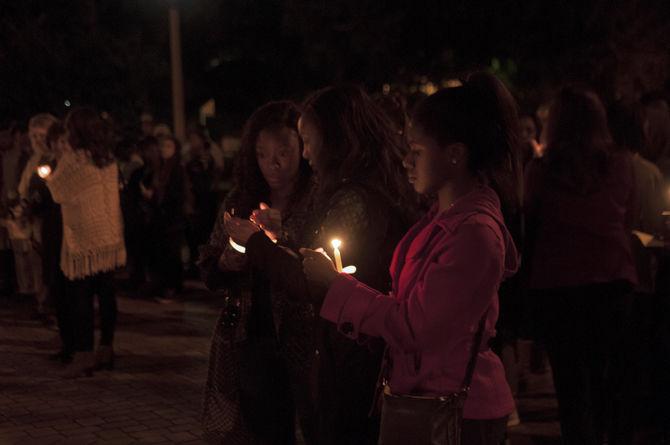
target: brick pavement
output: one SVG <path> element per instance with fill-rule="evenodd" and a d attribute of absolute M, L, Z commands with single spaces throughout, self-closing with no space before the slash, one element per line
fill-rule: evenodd
<path fill-rule="evenodd" d="M 47 360 L 47 356 L 56 351 L 59 343 L 57 332 L 29 319 L 29 307 L 20 301 L 5 302 L 0 309 L 0 444 L 91 444 L 168 443 L 203 444 L 198 420 L 203 382 L 206 374 L 210 334 L 217 314 L 214 302 L 203 299 L 204 292 L 192 292 L 183 300 L 165 305 L 148 300 L 133 299 L 121 296 L 119 300 L 119 322 L 115 342 L 117 357 L 115 370 L 96 372 L 92 378 L 65 380 L 57 378 L 62 366 Z"/>
<path fill-rule="evenodd" d="M 206 372 L 210 335 L 217 313 L 217 304 L 206 292 L 191 290 L 182 300 L 166 305 L 120 295 L 119 300 L 119 317 L 115 348 L 118 355 L 115 370 L 98 372 L 91 378 L 63 380 L 56 376 L 63 367 L 47 360 L 47 356 L 56 351 L 58 344 L 57 331 L 30 320 L 28 303 L 15 300 L 0 300 L 0 444 L 119 444 L 142 443 L 171 444 L 175 443 L 202 444 L 201 431 L 198 421 L 202 388 Z M 510 430 L 510 444 L 515 445 L 552 445 L 558 443 L 558 424 L 556 420 L 556 407 L 549 376 L 532 377 L 520 401 L 522 424 Z"/>

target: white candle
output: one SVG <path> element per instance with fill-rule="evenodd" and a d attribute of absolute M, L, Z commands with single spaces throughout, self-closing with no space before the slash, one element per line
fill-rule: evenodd
<path fill-rule="evenodd" d="M 342 272 L 343 268 L 342 263 L 341 252 L 340 254 L 339 248 L 341 245 L 341 241 L 338 239 L 334 239 L 330 242 L 334 250 L 334 258 L 337 272 Z"/>

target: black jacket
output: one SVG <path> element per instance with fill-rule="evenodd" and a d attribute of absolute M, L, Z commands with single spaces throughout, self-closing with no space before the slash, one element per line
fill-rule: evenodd
<path fill-rule="evenodd" d="M 332 324 L 318 318 L 314 371 L 317 384 L 316 392 L 318 425 L 318 444 L 376 444 L 378 435 L 378 419 L 369 419 L 368 414 L 372 402 L 384 346 L 377 341 L 361 345 L 340 334 Z M 342 241 L 341 252 L 344 266 L 353 265 L 357 267 L 356 278 L 379 291 L 390 291 L 389 267 L 394 249 L 408 226 L 403 215 L 382 193 L 360 184 L 347 183 L 334 193 L 321 208 L 313 213 L 306 227 L 310 230 L 308 246 L 314 248 L 322 247 L 331 254 L 330 240 L 335 237 Z M 250 264 L 264 272 L 274 286 L 284 290 L 285 298 L 314 302 L 319 306 L 327 290 L 311 287 L 304 276 L 300 256 L 272 243 L 262 231 L 251 237 L 246 247 Z"/>

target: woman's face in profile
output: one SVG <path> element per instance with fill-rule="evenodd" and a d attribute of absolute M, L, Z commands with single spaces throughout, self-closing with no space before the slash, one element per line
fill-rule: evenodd
<path fill-rule="evenodd" d="M 323 142 L 321 133 L 318 128 L 311 119 L 305 117 L 301 117 L 298 122 L 298 130 L 303 142 L 303 158 L 307 160 L 311 168 L 319 175 L 319 157 L 321 153 Z"/>
<path fill-rule="evenodd" d="M 413 186 L 416 192 L 420 194 L 436 193 L 452 176 L 453 165 L 450 162 L 451 158 L 449 149 L 440 147 L 438 143 L 418 126 L 410 126 L 408 133 L 408 141 L 410 150 L 403 160 L 403 166 L 405 167 L 409 181 Z"/>
<path fill-rule="evenodd" d="M 259 134 L 256 143 L 256 157 L 258 165 L 264 178 L 268 184 L 271 190 L 280 190 L 292 185 L 296 181 L 299 174 L 300 156 L 300 140 L 297 132 L 289 127 L 282 127 L 278 129 L 264 129 Z"/>

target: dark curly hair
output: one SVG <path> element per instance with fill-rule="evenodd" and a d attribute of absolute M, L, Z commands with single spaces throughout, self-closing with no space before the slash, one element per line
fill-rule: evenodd
<path fill-rule="evenodd" d="M 259 134 L 264 130 L 279 130 L 283 128 L 289 128 L 297 132 L 297 122 L 299 118 L 299 112 L 297 106 L 289 101 L 276 101 L 267 103 L 256 110 L 247 121 L 244 127 L 241 141 L 240 150 L 237 156 L 234 174 L 235 187 L 231 192 L 226 205 L 228 209 L 234 208 L 237 216 L 247 218 L 261 201 L 268 202 L 270 193 L 270 189 L 258 165 L 256 154 L 256 144 Z M 307 162 L 301 157 L 299 168 L 299 178 L 290 202 L 294 202 L 309 190 L 311 170 Z M 300 150 L 302 155 L 302 142 L 300 138 Z"/>
<path fill-rule="evenodd" d="M 84 151 L 89 153 L 94 164 L 99 168 L 105 167 L 113 162 L 112 148 L 113 142 L 111 129 L 108 124 L 101 117 L 97 111 L 92 108 L 86 107 L 78 107 L 71 110 L 68 114 L 65 120 L 65 126 L 69 135 L 69 142 L 72 148 L 77 151 Z"/>
<path fill-rule="evenodd" d="M 400 206 L 410 206 L 413 201 L 402 165 L 405 150 L 392 122 L 383 110 L 358 85 L 331 86 L 317 91 L 308 97 L 302 105 L 303 115 L 317 127 L 321 135 L 323 145 L 318 155 L 319 175 L 318 179 L 320 195 L 328 196 L 337 190 L 343 182 L 351 181 L 369 186 L 388 198 L 390 202 Z"/>

